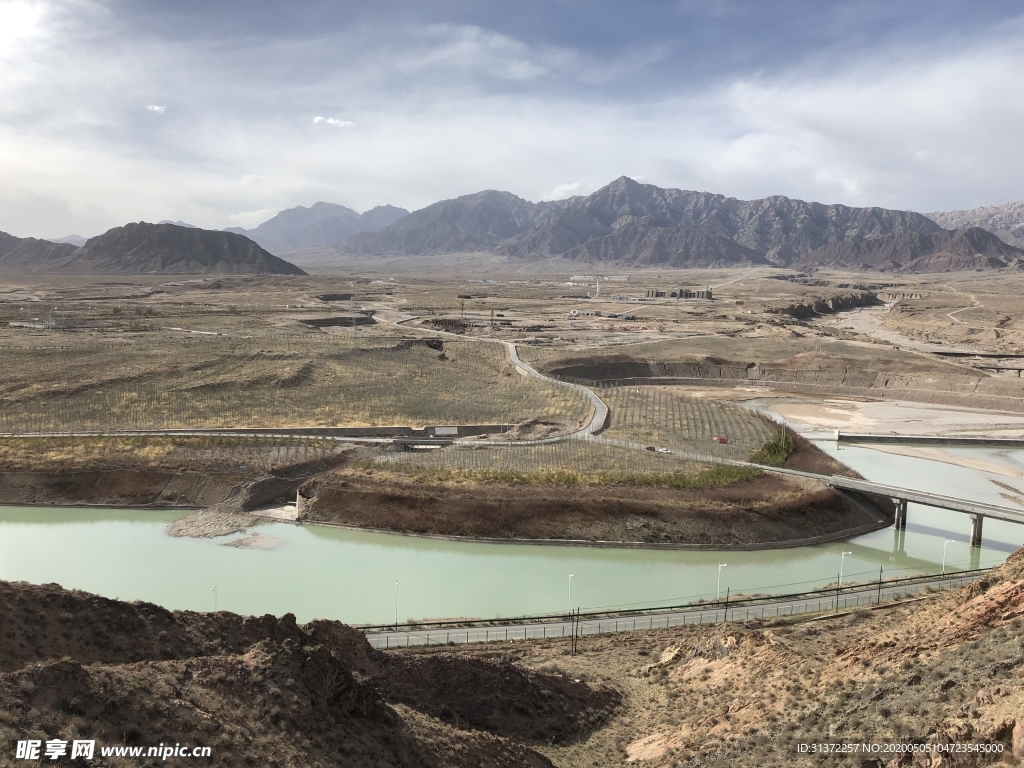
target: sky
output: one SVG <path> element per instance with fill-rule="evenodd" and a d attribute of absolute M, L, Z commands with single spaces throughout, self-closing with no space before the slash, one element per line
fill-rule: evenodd
<path fill-rule="evenodd" d="M 929 211 L 969 208 L 1024 199 L 1024 5 L 1013 1 L 891 0 L 696 0 L 494 1 L 446 0 L 306 1 L 0 0 L 0 230 L 22 237 L 91 236 L 130 221 L 182 220 L 205 228 L 252 227 L 286 208 L 325 200 L 362 211 L 385 202 L 414 210 L 439 200 L 493 187 L 536 201 L 589 193 L 623 174 L 659 186 L 708 191 L 748 199 L 780 194 L 820 202 Z"/>

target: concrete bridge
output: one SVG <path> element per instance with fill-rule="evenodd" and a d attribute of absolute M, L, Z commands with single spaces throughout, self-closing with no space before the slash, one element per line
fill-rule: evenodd
<path fill-rule="evenodd" d="M 835 430 L 835 441 L 841 443 L 928 445 L 972 447 L 995 447 L 1018 448 L 1024 447 L 1024 437 L 965 436 L 920 435 L 902 434 L 847 433 Z"/>
<path fill-rule="evenodd" d="M 838 476 L 818 474 L 794 470 L 761 466 L 762 471 L 800 476 L 815 480 L 834 488 L 889 498 L 896 504 L 895 524 L 898 530 L 906 529 L 907 506 L 909 502 L 968 514 L 972 520 L 971 546 L 981 546 L 983 522 L 986 517 L 1024 525 L 1024 510 L 982 502 L 967 500 L 933 493 Z"/>

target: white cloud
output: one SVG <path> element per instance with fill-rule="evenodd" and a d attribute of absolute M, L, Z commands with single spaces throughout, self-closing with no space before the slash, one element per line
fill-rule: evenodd
<path fill-rule="evenodd" d="M 147 105 L 145 108 L 150 111 L 155 113 L 162 114 L 166 112 L 166 106 L 156 105 Z"/>
<path fill-rule="evenodd" d="M 313 124 L 325 124 L 340 128 L 352 127 L 355 124 L 351 121 L 343 120 L 331 117 L 316 116 L 313 120 Z"/>
<path fill-rule="evenodd" d="M 263 222 L 279 213 L 281 209 L 275 209 L 271 208 L 251 211 L 245 211 L 233 213 L 228 216 L 231 226 L 249 229 L 254 228 Z"/>
<path fill-rule="evenodd" d="M 938 211 L 1024 198 L 1024 155 L 1017 150 L 1024 117 L 1024 30 L 1010 26 L 959 45 L 900 50 L 892 59 L 846 57 L 841 65 L 813 63 L 776 75 L 725 77 L 699 90 L 693 85 L 655 98 L 589 84 L 615 80 L 614 66 L 595 66 L 573 50 L 533 46 L 473 27 L 358 29 L 315 40 L 247 37 L 181 42 L 123 33 L 120 16 L 89 0 L 44 5 L 0 1 L 0 54 L 9 6 L 46 10 L 19 23 L 17 67 L 0 65 L 0 229 L 23 235 L 101 231 L 128 221 L 186 220 L 211 229 L 231 224 L 251 227 L 284 208 L 327 200 L 355 207 L 367 200 L 415 209 L 446 197 L 497 187 L 530 199 L 556 199 L 590 192 L 628 171 L 649 183 L 712 191 L 747 198 L 778 194 L 824 201 Z M 175 120 L 145 120 L 138 109 L 157 94 L 174 106 Z M 332 130 L 308 130 L 310 113 L 314 124 L 349 129 L 341 142 Z M 316 114 L 338 110 L 349 119 Z"/>
<path fill-rule="evenodd" d="M 586 186 L 578 182 L 560 184 L 539 199 L 546 200 L 558 200 L 567 198 L 576 195 L 582 194 Z"/>
<path fill-rule="evenodd" d="M 0 59 L 14 58 L 25 45 L 29 45 L 35 39 L 42 37 L 46 34 L 44 20 L 46 9 L 42 2 L 26 2 L 22 0 L 1 0 L 0 5 Z"/>

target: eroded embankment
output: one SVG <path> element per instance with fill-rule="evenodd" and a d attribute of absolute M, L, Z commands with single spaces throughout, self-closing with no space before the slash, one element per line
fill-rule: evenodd
<path fill-rule="evenodd" d="M 832 489 L 768 474 L 721 488 L 691 489 L 605 484 L 539 484 L 497 482 L 470 478 L 462 482 L 434 482 L 421 478 L 362 471 L 331 473 L 300 489 L 299 522 L 332 524 L 406 534 L 514 542 L 727 549 L 770 548 L 844 537 L 887 525 Z"/>
<path fill-rule="evenodd" d="M 196 471 L 179 472 L 163 469 L 133 468 L 91 469 L 42 471 L 20 470 L 0 473 L 0 503 L 26 505 L 85 505 L 139 507 L 209 507 L 223 501 L 244 481 L 244 476 L 236 474 L 212 474 Z"/>
<path fill-rule="evenodd" d="M 1015 411 L 1024 410 L 1024 380 L 1014 377 L 996 376 L 922 358 L 897 365 L 811 353 L 797 355 L 785 360 L 738 360 L 706 355 L 674 360 L 648 360 L 617 353 L 551 361 L 540 367 L 544 373 L 559 379 L 589 384 L 650 385 L 694 384 L 704 386 L 766 385 L 780 390 L 857 397 L 878 397 Z"/>
<path fill-rule="evenodd" d="M 847 498 L 810 481 L 760 474 L 753 470 L 714 466 L 695 476 L 665 476 L 563 475 L 513 478 L 451 472 L 446 476 L 396 472 L 372 463 L 373 451 L 365 448 L 347 448 L 312 461 L 273 468 L 256 477 L 192 468 L 130 467 L 7 471 L 0 474 L 0 503 L 43 505 L 200 508 L 197 512 L 173 523 L 167 530 L 172 536 L 217 537 L 240 531 L 257 521 L 251 511 L 298 500 L 287 517 L 302 523 L 319 523 L 406 534 L 486 540 L 684 548 L 752 548 L 790 546 L 845 537 L 883 526 L 884 522 Z M 787 463 L 791 467 L 826 473 L 841 472 L 845 469 L 800 439 Z"/>

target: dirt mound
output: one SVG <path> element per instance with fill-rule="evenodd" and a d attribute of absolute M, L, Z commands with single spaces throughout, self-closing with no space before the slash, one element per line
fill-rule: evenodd
<path fill-rule="evenodd" d="M 386 659 L 384 669 L 387 681 L 387 697 L 389 701 L 408 705 L 458 727 L 466 726 L 530 742 L 561 743 L 580 736 L 601 724 L 621 700 L 619 693 L 611 688 L 590 686 L 563 676 L 542 674 L 494 659 L 466 658 L 455 654 L 445 653 L 426 656 L 393 656 Z"/>
<path fill-rule="evenodd" d="M 620 699 L 615 691 L 521 668 L 508 659 L 468 659 L 457 654 L 401 658 L 371 649 L 361 632 L 336 622 L 320 621 L 298 626 L 293 616 L 248 618 L 224 612 L 212 614 L 171 611 L 146 603 L 125 603 L 50 585 L 0 582 L 0 712 L 0 740 L 49 739 L 84 733 L 101 745 L 146 746 L 182 742 L 211 747 L 216 765 L 391 766 L 548 766 L 552 763 L 520 742 L 560 742 L 585 735 L 602 722 Z"/>

